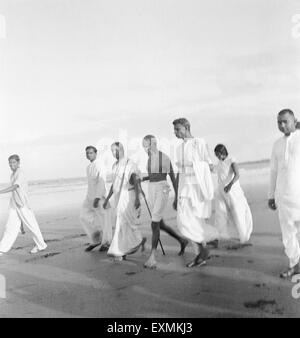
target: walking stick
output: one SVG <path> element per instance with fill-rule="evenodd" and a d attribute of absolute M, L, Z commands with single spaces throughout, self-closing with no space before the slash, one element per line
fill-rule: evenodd
<path fill-rule="evenodd" d="M 141 186 L 141 182 L 139 182 L 141 193 L 143 197 L 148 211 L 151 218 L 152 218 L 152 216 L 147 200 L 144 192 Z M 166 255 L 160 239 L 159 237 L 158 241 L 160 245 L 162 252 L 163 255 Z"/>

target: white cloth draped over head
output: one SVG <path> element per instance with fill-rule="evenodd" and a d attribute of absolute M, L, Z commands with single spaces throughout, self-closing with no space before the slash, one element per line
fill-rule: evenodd
<path fill-rule="evenodd" d="M 211 216 L 211 202 L 213 198 L 214 188 L 209 166 L 212 162 L 209 156 L 207 144 L 204 139 L 198 138 L 192 138 L 184 141 L 177 150 L 177 164 L 179 171 L 178 201 L 177 212 L 177 222 L 178 228 L 183 236 L 197 243 L 207 242 L 218 238 L 218 231 L 204 220 Z"/>
<path fill-rule="evenodd" d="M 275 142 L 272 150 L 271 161 L 270 179 L 269 198 L 274 198 L 278 207 L 280 226 L 281 226 L 283 243 L 285 247 L 285 251 L 289 259 L 291 268 L 298 263 L 300 258 L 299 234 L 300 218 L 300 131 L 297 130 L 287 137 L 283 136 Z"/>
<path fill-rule="evenodd" d="M 87 195 L 82 207 L 80 215 L 80 220 L 82 225 L 92 244 L 97 244 L 101 242 L 104 244 L 110 243 L 112 238 L 112 228 L 114 221 L 113 209 L 104 210 L 103 205 L 106 194 L 105 177 L 103 177 L 101 164 L 97 159 L 89 164 L 86 171 L 88 187 L 87 190 Z M 93 204 L 96 198 L 100 199 L 98 208 L 94 208 Z"/>
<path fill-rule="evenodd" d="M 113 169 L 113 190 L 115 195 L 119 196 L 114 198 L 118 201 L 116 207 L 116 214 L 117 216 L 115 232 L 107 255 L 117 256 L 121 256 L 129 254 L 135 251 L 142 241 L 142 236 L 139 227 L 139 223 L 140 209 L 135 209 L 135 194 L 134 187 L 130 181 L 132 174 L 136 174 L 139 179 L 141 174 L 136 164 L 131 159 L 124 158 L 114 164 Z"/>
<path fill-rule="evenodd" d="M 224 189 L 232 180 L 234 176 L 232 168 L 232 164 L 236 162 L 234 158 L 227 157 L 224 161 L 219 161 L 217 167 L 218 183 L 218 187 L 215 202 L 215 225 L 219 232 L 222 239 L 239 238 L 241 243 L 247 242 L 250 238 L 253 228 L 252 213 L 240 184 L 239 180 L 234 183 L 230 191 L 227 194 Z"/>

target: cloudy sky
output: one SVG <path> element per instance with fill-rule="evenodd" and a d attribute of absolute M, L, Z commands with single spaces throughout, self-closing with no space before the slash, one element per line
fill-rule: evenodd
<path fill-rule="evenodd" d="M 85 169 L 84 147 L 90 143 L 100 147 L 114 139 L 127 140 L 132 148 L 139 147 L 139 138 L 150 133 L 173 143 L 172 120 L 178 117 L 186 117 L 192 122 L 192 131 L 195 136 L 205 137 L 211 149 L 219 142 L 225 143 L 231 153 L 241 161 L 265 159 L 269 156 L 272 143 L 278 135 L 276 128 L 276 114 L 281 108 L 290 107 L 300 116 L 300 39 L 293 35 L 293 17 L 300 12 L 300 1 L 283 0 L 49 0 L 0 0 L 0 94 L 0 182 L 5 182 L 9 173 L 7 166 L 7 156 L 12 153 L 20 153 L 29 179 L 40 179 L 83 176 Z"/>

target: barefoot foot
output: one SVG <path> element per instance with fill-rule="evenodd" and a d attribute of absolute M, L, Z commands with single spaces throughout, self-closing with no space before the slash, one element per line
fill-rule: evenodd
<path fill-rule="evenodd" d="M 156 269 L 157 265 L 157 263 L 154 257 L 150 256 L 148 260 L 144 263 L 144 267 L 147 268 L 152 269 Z"/>

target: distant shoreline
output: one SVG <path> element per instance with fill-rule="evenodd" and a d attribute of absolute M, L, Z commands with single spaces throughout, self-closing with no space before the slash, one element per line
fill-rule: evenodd
<path fill-rule="evenodd" d="M 37 180 L 29 181 L 29 186 L 49 185 L 53 186 L 70 185 L 78 184 L 77 185 L 85 184 L 86 182 L 86 178 L 84 177 L 74 177 L 72 178 L 61 178 L 55 179 Z M 269 166 L 270 160 L 268 159 L 262 159 L 264 160 L 252 161 L 240 162 L 238 163 L 241 169 L 252 170 L 265 168 Z M 0 187 L 3 186 L 7 186 L 7 183 L 0 183 Z M 107 183 L 111 183 L 110 177 L 107 181 Z"/>

